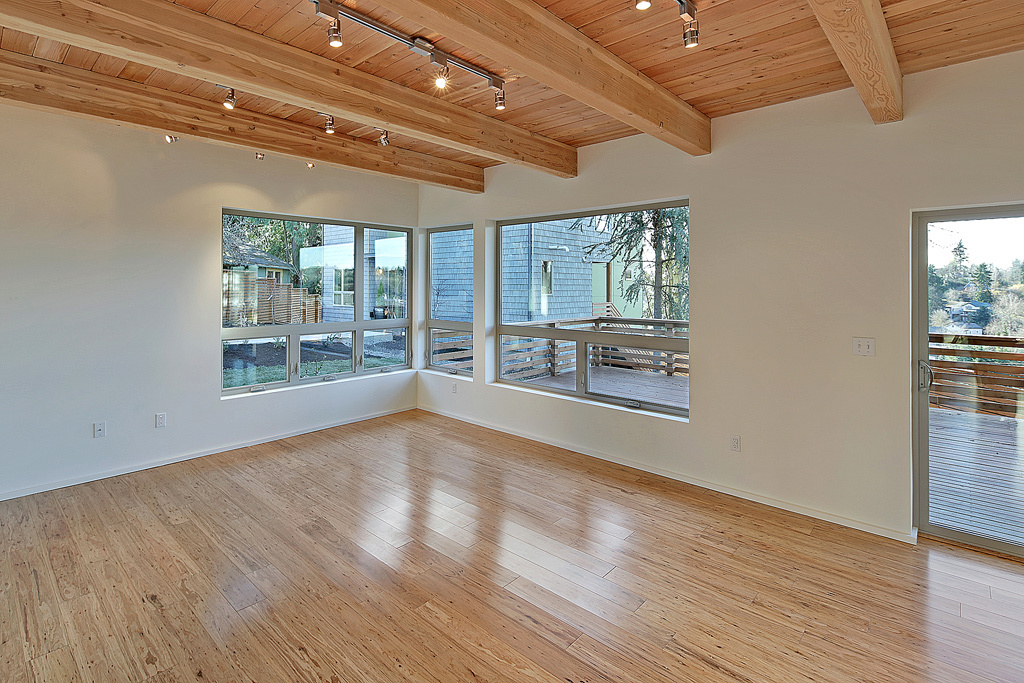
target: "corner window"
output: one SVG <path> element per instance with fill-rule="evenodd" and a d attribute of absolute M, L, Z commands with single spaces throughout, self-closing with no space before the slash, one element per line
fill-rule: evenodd
<path fill-rule="evenodd" d="M 616 213 L 534 219 L 499 224 L 500 271 L 499 380 L 631 407 L 687 415 L 689 408 L 689 207 L 682 204 L 650 207 Z"/>
<path fill-rule="evenodd" d="M 429 312 L 428 317 L 429 366 L 455 374 L 473 374 L 473 228 L 431 230 L 427 236 L 429 269 L 428 275 Z"/>
<path fill-rule="evenodd" d="M 329 381 L 355 375 L 409 366 L 407 292 L 410 231 L 347 223 L 330 223 L 294 217 L 251 215 L 224 212 L 222 227 L 222 388 L 226 395 L 302 383 Z"/>

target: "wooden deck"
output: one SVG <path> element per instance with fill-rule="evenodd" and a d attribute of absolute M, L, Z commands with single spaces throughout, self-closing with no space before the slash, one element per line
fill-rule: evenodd
<path fill-rule="evenodd" d="M 0 679 L 7 683 L 335 683 L 576 683 L 987 683 L 1024 681 L 1024 565 L 924 539 L 914 547 L 431 414 L 413 411 L 0 503 Z"/>
<path fill-rule="evenodd" d="M 593 393 L 681 408 L 689 408 L 689 376 L 681 373 L 671 376 L 664 374 L 612 367 L 599 366 L 590 368 L 590 391 Z M 575 369 L 554 375 L 531 379 L 526 383 L 574 391 L 577 380 Z"/>
<path fill-rule="evenodd" d="M 929 477 L 930 481 L 929 518 L 933 525 L 1024 546 L 1024 420 L 937 408 L 931 408 L 929 426 Z"/>

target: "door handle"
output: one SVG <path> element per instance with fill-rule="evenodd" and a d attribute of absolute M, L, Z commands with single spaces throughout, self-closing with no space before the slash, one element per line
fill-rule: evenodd
<path fill-rule="evenodd" d="M 933 370 L 927 361 L 921 360 L 919 363 L 919 380 L 918 387 L 920 391 L 929 391 L 934 381 L 934 374 Z"/>

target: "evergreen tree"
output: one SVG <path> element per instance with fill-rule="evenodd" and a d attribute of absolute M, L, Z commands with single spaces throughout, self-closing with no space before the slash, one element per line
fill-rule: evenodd
<path fill-rule="evenodd" d="M 952 250 L 953 262 L 953 276 L 959 278 L 967 276 L 967 250 L 961 238 Z"/>
<path fill-rule="evenodd" d="M 971 274 L 971 280 L 976 286 L 980 292 L 990 290 L 993 282 L 993 276 L 991 267 L 986 264 L 982 263 L 974 267 Z"/>
<path fill-rule="evenodd" d="M 631 303 L 642 301 L 645 317 L 657 319 L 689 319 L 688 296 L 688 207 L 637 211 L 611 216 L 608 225 L 607 238 L 603 241 L 585 246 L 583 251 L 589 256 L 598 256 L 634 266 L 636 274 L 623 293 L 624 298 Z M 578 222 L 572 229 L 582 229 L 582 222 Z"/>

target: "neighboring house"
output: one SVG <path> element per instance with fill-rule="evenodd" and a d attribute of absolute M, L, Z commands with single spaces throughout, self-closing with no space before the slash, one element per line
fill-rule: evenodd
<path fill-rule="evenodd" d="M 293 276 L 298 274 L 296 269 L 289 263 L 238 239 L 227 231 L 223 235 L 222 250 L 223 275 L 222 281 L 223 316 L 222 323 L 225 327 L 233 327 L 266 324 L 285 324 L 299 322 L 322 322 L 322 309 L 320 297 L 309 293 L 306 289 L 293 288 Z"/>
<path fill-rule="evenodd" d="M 604 235 L 595 219 L 585 219 L 573 229 L 575 218 L 503 226 L 502 271 L 502 307 L 504 322 L 511 323 L 550 319 L 586 318 L 592 316 L 594 303 L 613 302 L 625 317 L 641 317 L 641 303 L 627 304 L 621 294 L 629 284 L 624 276 L 637 269 L 638 265 L 628 267 L 618 262 L 610 262 L 598 252 L 588 256 L 585 247 L 603 241 Z"/>
<path fill-rule="evenodd" d="M 954 323 L 973 323 L 976 314 L 982 310 L 990 310 L 991 305 L 987 303 L 975 301 L 963 301 L 952 303 L 945 307 Z"/>
<path fill-rule="evenodd" d="M 287 283 L 295 272 L 295 268 L 289 263 L 238 239 L 228 232 L 224 232 L 222 247 L 222 257 L 224 270 L 247 272 L 255 272 L 257 278 L 268 278 L 273 279 L 280 283 Z"/>

